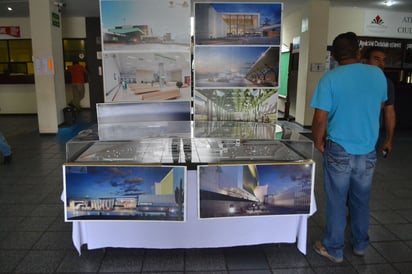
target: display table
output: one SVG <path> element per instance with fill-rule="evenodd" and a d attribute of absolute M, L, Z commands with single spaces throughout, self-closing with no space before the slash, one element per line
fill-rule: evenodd
<path fill-rule="evenodd" d="M 67 143 L 67 163 L 103 164 L 107 163 L 123 165 L 149 163 L 186 165 L 188 167 L 186 188 L 185 221 L 110 220 L 73 220 L 72 240 L 76 248 L 80 254 L 82 245 L 87 244 L 88 249 L 112 247 L 135 248 L 209 248 L 276 243 L 296 243 L 299 250 L 306 255 L 307 235 L 307 222 L 309 217 L 317 211 L 313 188 L 308 196 L 310 207 L 306 214 L 297 214 L 289 215 L 283 214 L 217 218 L 199 218 L 199 191 L 196 164 L 255 163 L 275 163 L 280 161 L 297 162 L 312 158 L 313 146 L 311 141 L 288 130 L 283 130 L 281 135 L 274 139 L 275 131 L 273 126 L 258 124 L 245 124 L 235 125 L 230 122 L 230 129 L 223 124 L 209 123 L 194 128 L 195 138 L 190 139 L 192 144 L 188 152 L 184 138 L 179 142 L 180 150 L 175 152 L 175 139 L 159 139 L 153 138 L 130 142 L 108 142 L 96 140 L 94 132 L 85 136 L 80 135 Z M 219 139 L 220 135 L 228 135 L 226 128 L 237 134 L 248 132 L 248 139 Z M 202 139 L 203 136 L 213 136 L 214 139 Z M 142 155 L 141 151 L 151 151 L 151 153 Z M 61 200 L 66 201 L 64 191 Z M 132 132 L 133 128 L 128 127 L 127 132 Z M 257 136 L 250 136 L 251 132 Z"/>
<path fill-rule="evenodd" d="M 313 196 L 310 215 L 266 216 L 246 217 L 242 218 L 198 219 L 197 202 L 196 171 L 188 171 L 188 182 L 187 187 L 188 195 L 187 222 L 131 222 L 125 221 L 109 222 L 101 221 L 95 222 L 89 221 L 85 222 L 79 221 L 73 222 L 72 240 L 80 255 L 82 245 L 87 244 L 88 249 L 93 249 L 111 247 L 138 248 L 207 248 L 262 244 L 271 243 L 297 243 L 297 248 L 306 255 L 307 231 L 307 218 L 316 211 L 316 204 Z"/>

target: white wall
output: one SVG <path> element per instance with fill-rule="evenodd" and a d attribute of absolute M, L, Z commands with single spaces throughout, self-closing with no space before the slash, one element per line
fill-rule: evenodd
<path fill-rule="evenodd" d="M 329 10 L 329 22 L 328 41 L 328 45 L 332 45 L 333 40 L 338 34 L 343 33 L 350 31 L 355 32 L 358 36 L 362 36 L 364 33 L 364 13 L 365 15 L 364 9 L 356 8 L 340 8 L 336 7 Z"/>
<path fill-rule="evenodd" d="M 305 52 L 309 50 L 304 41 L 310 39 L 310 44 L 314 43 L 313 39 L 320 39 L 325 37 L 317 37 L 318 33 L 312 31 L 309 38 L 306 33 L 301 33 L 301 26 L 302 20 L 306 15 L 306 6 L 301 9 L 289 14 L 283 18 L 283 27 L 282 42 L 284 46 L 289 46 L 294 37 L 301 37 L 301 47 L 300 51 L 303 58 L 306 53 L 308 54 L 305 59 L 310 62 L 308 63 L 304 63 L 300 62 L 299 72 L 298 89 L 297 93 L 299 97 L 296 108 L 290 110 L 290 114 L 296 117 L 296 121 L 303 125 L 310 125 L 312 117 L 312 111 L 309 106 L 310 98 L 317 81 L 323 74 L 322 72 L 310 72 L 309 64 L 314 62 L 321 63 L 325 61 L 326 53 L 326 47 L 315 49 L 311 48 L 311 52 Z M 319 22 L 328 24 L 327 37 L 327 45 L 331 45 L 334 38 L 340 33 L 352 31 L 359 35 L 363 35 L 364 17 L 364 9 L 354 8 L 347 8 L 329 7 L 329 19 L 325 20 L 328 22 Z M 284 103 L 280 98 L 279 110 L 284 110 Z M 308 75 L 317 74 L 313 77 L 306 77 L 306 73 Z"/>
<path fill-rule="evenodd" d="M 36 92 L 34 84 L 24 84 L 6 85 L 0 84 L 0 114 L 37 114 Z M 62 27 L 62 38 L 85 38 L 86 36 L 85 18 L 75 17 L 73 18 L 62 18 L 61 27 Z M 0 18 L 0 25 L 7 26 L 20 26 L 21 39 L 30 39 L 31 35 L 30 18 Z M 89 92 L 89 85 L 85 84 L 85 97 L 81 102 L 82 107 L 90 107 Z M 66 99 L 69 103 L 71 96 L 68 85 L 66 85 Z"/>

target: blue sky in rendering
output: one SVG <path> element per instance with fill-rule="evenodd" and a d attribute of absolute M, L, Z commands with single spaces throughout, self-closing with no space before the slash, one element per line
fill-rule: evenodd
<path fill-rule="evenodd" d="M 284 192 L 290 189 L 294 188 L 298 185 L 303 184 L 307 185 L 311 183 L 312 175 L 312 169 L 313 165 L 309 164 L 280 164 L 276 165 L 256 165 L 258 174 L 259 182 L 260 185 L 268 185 L 268 193 L 272 194 L 276 194 Z"/>
<path fill-rule="evenodd" d="M 205 73 L 230 72 L 239 72 L 243 70 L 248 69 L 268 50 L 268 47 L 200 47 L 196 49 L 196 58 L 195 63 L 196 71 L 201 73 Z"/>
<path fill-rule="evenodd" d="M 268 23 L 273 24 L 281 24 L 281 17 L 282 5 L 279 3 L 274 4 L 262 3 L 261 4 L 257 3 L 250 4 L 232 3 L 214 3 L 210 5 L 219 13 L 260 13 L 260 23 L 261 25 L 265 23 L 265 20 L 268 20 Z"/>
<path fill-rule="evenodd" d="M 125 0 L 102 0 L 100 8 L 101 12 L 101 20 L 102 28 L 105 29 L 114 28 L 115 26 L 130 25 L 148 25 L 153 33 L 153 35 L 162 35 L 166 33 L 171 33 L 175 36 L 180 36 L 185 35 L 190 42 L 190 8 L 178 6 L 171 8 L 168 0 L 158 0 L 154 1 L 150 0 L 141 0 L 137 1 Z"/>
<path fill-rule="evenodd" d="M 265 165 L 256 165 L 259 182 L 260 185 L 268 185 L 268 194 L 278 194 L 296 188 L 299 184 L 311 185 L 312 173 L 313 164 L 269 164 Z M 219 181 L 220 187 L 238 187 L 238 178 L 243 172 L 243 165 L 237 166 L 220 166 L 221 172 L 219 176 Z M 216 167 L 211 167 L 215 173 Z"/>
<path fill-rule="evenodd" d="M 174 168 L 174 179 L 175 187 L 179 186 L 181 178 L 184 186 L 184 181 L 185 167 L 136 167 L 114 166 L 65 166 L 66 194 L 67 198 L 97 198 L 108 197 L 131 196 L 136 196 L 140 194 L 154 194 L 154 184 L 159 182 Z"/>

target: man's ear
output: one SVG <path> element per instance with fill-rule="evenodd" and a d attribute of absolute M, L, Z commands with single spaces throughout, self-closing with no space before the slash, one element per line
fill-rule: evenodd
<path fill-rule="evenodd" d="M 358 49 L 356 54 L 356 58 L 359 62 L 361 59 L 361 51 L 362 50 Z"/>

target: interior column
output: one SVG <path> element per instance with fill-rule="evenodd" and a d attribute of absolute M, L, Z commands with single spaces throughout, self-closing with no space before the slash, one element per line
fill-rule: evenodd
<path fill-rule="evenodd" d="M 303 8 L 302 21 L 302 27 L 300 39 L 299 60 L 298 80 L 297 87 L 296 110 L 295 118 L 296 122 L 307 127 L 311 125 L 314 110 L 309 105 L 317 83 L 324 73 L 324 66 L 326 58 L 326 53 L 328 33 L 329 13 L 330 4 L 328 0 L 309 0 L 306 8 Z M 321 66 L 316 66 L 317 63 Z"/>
<path fill-rule="evenodd" d="M 35 67 L 35 84 L 39 130 L 40 133 L 49 134 L 57 133 L 59 124 L 63 123 L 63 109 L 66 105 L 64 76 L 63 53 L 61 27 L 61 15 L 58 10 L 54 0 L 29 0 L 31 33 L 32 41 L 33 59 Z"/>

